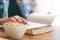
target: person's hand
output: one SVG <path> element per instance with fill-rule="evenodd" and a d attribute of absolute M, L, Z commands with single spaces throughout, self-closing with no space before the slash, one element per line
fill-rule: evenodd
<path fill-rule="evenodd" d="M 18 22 L 22 23 L 27 24 L 26 20 L 21 17 L 17 15 L 16 16 L 12 16 L 11 18 L 16 20 Z"/>
<path fill-rule="evenodd" d="M 7 18 L 1 18 L 0 21 L 0 25 L 2 25 L 7 22 L 18 22 L 22 23 L 27 24 L 27 23 L 24 19 L 17 15 L 15 16 L 14 16 Z"/>

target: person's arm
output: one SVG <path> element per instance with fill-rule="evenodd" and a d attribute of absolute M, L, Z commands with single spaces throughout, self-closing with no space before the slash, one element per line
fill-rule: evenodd
<path fill-rule="evenodd" d="M 13 17 L 5 18 L 0 18 L 0 25 L 2 25 L 7 22 L 18 22 L 22 23 L 27 24 L 27 23 L 24 19 L 19 16 L 11 16 Z"/>
<path fill-rule="evenodd" d="M 15 22 L 15 19 L 13 18 L 0 18 L 0 25 L 2 25 L 7 22 Z M 14 20 L 13 21 L 13 19 L 14 19 Z"/>
<path fill-rule="evenodd" d="M 4 24 L 3 23 L 3 20 L 6 20 L 4 18 L 0 18 L 0 25 Z"/>

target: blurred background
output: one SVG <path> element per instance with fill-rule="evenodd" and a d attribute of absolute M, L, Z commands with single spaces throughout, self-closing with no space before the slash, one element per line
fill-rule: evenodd
<path fill-rule="evenodd" d="M 16 15 L 18 15 L 26 19 L 27 19 L 28 16 L 33 13 L 37 13 L 38 15 L 38 13 L 43 14 L 47 14 L 48 15 L 49 14 L 57 16 L 60 16 L 60 5 L 58 4 L 60 4 L 59 0 L 0 0 L 0 18 L 6 18 Z M 60 20 L 60 17 L 57 18 L 59 19 L 56 18 L 54 23 L 56 23 L 53 25 L 57 25 L 55 24 L 59 25 L 60 23 L 59 18 Z"/>

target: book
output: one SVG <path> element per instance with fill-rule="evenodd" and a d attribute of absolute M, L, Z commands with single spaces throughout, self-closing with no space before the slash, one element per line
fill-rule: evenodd
<path fill-rule="evenodd" d="M 27 29 L 26 33 L 28 34 L 35 35 L 41 34 L 52 31 L 52 27 L 50 25 L 39 23 L 32 22 L 28 22 L 29 26 L 28 25 Z"/>

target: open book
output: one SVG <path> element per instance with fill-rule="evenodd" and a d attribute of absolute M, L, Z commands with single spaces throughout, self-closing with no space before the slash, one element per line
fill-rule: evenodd
<path fill-rule="evenodd" d="M 28 34 L 35 35 L 44 33 L 49 32 L 53 29 L 52 28 L 50 25 L 40 23 L 30 22 L 28 20 L 29 27 L 28 25 L 26 33 Z"/>
<path fill-rule="evenodd" d="M 51 31 L 52 29 L 51 25 L 53 21 L 56 16 L 55 15 L 47 14 L 37 13 L 34 13 L 30 14 L 27 18 L 28 21 L 32 21 L 27 23 L 29 23 L 28 29 L 26 33 L 34 35 L 39 34 L 45 33 Z"/>

